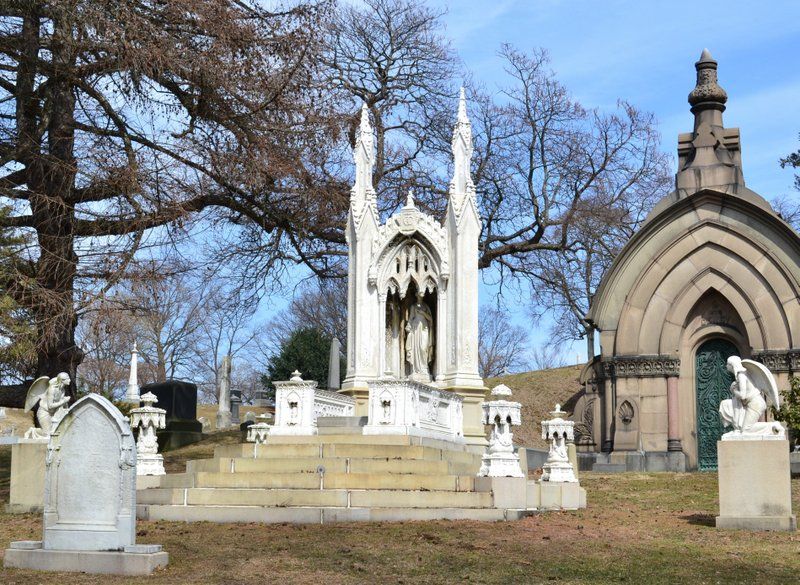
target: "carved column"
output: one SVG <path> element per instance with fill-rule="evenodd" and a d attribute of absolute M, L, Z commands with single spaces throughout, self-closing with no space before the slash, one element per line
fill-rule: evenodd
<path fill-rule="evenodd" d="M 613 451 L 614 421 L 614 399 L 616 379 L 613 373 L 613 366 L 606 372 L 612 374 L 609 376 L 607 375 L 604 385 L 603 406 L 604 415 L 603 419 L 604 429 L 603 442 L 600 450 L 607 453 Z"/>
<path fill-rule="evenodd" d="M 678 376 L 667 376 L 667 399 L 668 421 L 668 451 L 673 451 L 682 452 L 682 446 L 680 436 L 680 419 L 678 397 Z"/>
<path fill-rule="evenodd" d="M 441 279 L 437 289 L 437 313 L 436 334 L 435 357 L 435 380 L 439 382 L 443 381 L 446 367 L 447 345 L 447 307 L 446 280 Z"/>

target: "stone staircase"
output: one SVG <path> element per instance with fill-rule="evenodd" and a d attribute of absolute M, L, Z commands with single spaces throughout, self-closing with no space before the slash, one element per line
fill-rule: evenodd
<path fill-rule="evenodd" d="M 160 476 L 157 486 L 139 490 L 137 494 L 137 512 L 140 519 L 187 521 L 293 523 L 451 519 L 500 520 L 516 519 L 527 514 L 523 481 L 520 508 L 509 507 L 507 497 L 499 497 L 506 504 L 498 506 L 491 481 L 476 477 L 482 454 L 467 446 L 449 441 L 407 436 L 364 436 L 350 431 L 354 425 L 332 425 L 321 427 L 319 436 L 270 437 L 267 444 L 249 444 L 219 446 L 213 459 L 189 461 L 185 473 Z"/>

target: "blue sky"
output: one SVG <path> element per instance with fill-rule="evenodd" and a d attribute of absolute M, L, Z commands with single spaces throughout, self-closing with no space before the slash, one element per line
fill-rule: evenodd
<path fill-rule="evenodd" d="M 695 82 L 694 63 L 706 46 L 719 63 L 719 81 L 730 97 L 724 117 L 726 126 L 741 128 L 744 175 L 748 186 L 769 200 L 779 195 L 800 195 L 792 190 L 792 171 L 779 169 L 779 158 L 800 147 L 800 2 L 686 1 L 603 1 L 447 0 L 430 2 L 432 6 L 446 7 L 446 33 L 470 72 L 490 89 L 503 83 L 502 61 L 496 55 L 501 43 L 508 42 L 525 51 L 539 46 L 550 51 L 553 71 L 584 107 L 613 108 L 619 97 L 657 115 L 663 150 L 674 158 L 678 134 L 693 128 L 687 98 Z M 562 352 L 569 364 L 584 358 L 584 342 L 578 342 Z M 546 341 L 548 322 L 544 319 L 532 333 L 534 345 Z M 482 286 L 481 303 L 489 302 L 494 292 L 491 286 Z M 513 307 L 516 322 L 524 322 L 524 312 L 520 306 Z"/>
<path fill-rule="evenodd" d="M 687 98 L 695 82 L 694 63 L 706 46 L 719 63 L 719 81 L 730 97 L 724 119 L 727 126 L 741 128 L 744 175 L 748 186 L 769 200 L 780 195 L 800 196 L 792 190 L 793 172 L 779 168 L 779 158 L 800 147 L 800 1 L 682 1 L 492 0 L 428 0 L 431 6 L 445 8 L 446 33 L 471 75 L 490 90 L 505 82 L 498 51 L 504 41 L 524 50 L 542 47 L 550 52 L 552 70 L 584 107 L 612 109 L 620 98 L 657 115 L 663 150 L 675 158 L 677 135 L 693 128 Z M 528 326 L 523 298 L 511 293 L 504 296 L 516 323 Z M 566 363 L 586 360 L 583 340 L 562 349 Z M 532 344 L 539 345 L 547 341 L 549 321 L 545 318 L 531 332 Z M 286 306 L 288 299 L 271 297 L 262 313 L 267 319 Z M 484 284 L 480 290 L 482 304 L 492 301 L 497 288 Z"/>

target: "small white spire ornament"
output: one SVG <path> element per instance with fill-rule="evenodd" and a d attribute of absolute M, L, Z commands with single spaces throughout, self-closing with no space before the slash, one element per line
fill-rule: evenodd
<path fill-rule="evenodd" d="M 153 393 L 149 392 L 140 397 L 145 406 L 130 410 L 130 424 L 133 429 L 138 427 L 136 475 L 164 475 L 163 456 L 158 453 L 157 430 L 165 428 L 165 420 L 166 410 L 152 406 L 159 400 Z"/>
<path fill-rule="evenodd" d="M 561 410 L 560 404 L 556 404 L 555 410 L 550 412 L 551 420 L 541 421 L 542 431 L 542 438 L 550 442 L 548 458 L 543 467 L 542 481 L 577 483 L 573 467 L 568 458 L 567 442 L 574 440 L 574 422 L 565 419 L 567 413 Z"/>
<path fill-rule="evenodd" d="M 139 404 L 140 400 L 140 392 L 138 382 L 138 351 L 136 341 L 134 341 L 131 355 L 129 379 L 125 399 L 126 402 L 131 402 Z"/>
<path fill-rule="evenodd" d="M 483 414 L 483 423 L 492 426 L 488 445 L 482 459 L 482 464 L 477 476 L 500 477 L 525 477 L 519 461 L 519 457 L 514 451 L 511 426 L 519 426 L 521 422 L 521 404 L 507 400 L 512 394 L 510 388 L 501 384 L 493 389 L 491 395 L 497 399 L 481 403 Z"/>

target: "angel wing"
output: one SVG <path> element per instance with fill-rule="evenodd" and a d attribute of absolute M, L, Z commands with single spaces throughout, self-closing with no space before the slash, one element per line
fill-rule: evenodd
<path fill-rule="evenodd" d="M 28 390 L 25 401 L 24 412 L 28 412 L 35 407 L 39 400 L 45 393 L 47 390 L 49 382 L 49 377 L 43 376 L 35 380 Z"/>
<path fill-rule="evenodd" d="M 775 409 L 780 408 L 780 397 L 776 382 L 774 377 L 768 368 L 761 363 L 750 359 L 742 359 L 740 363 L 745 367 L 750 378 L 753 383 L 764 395 L 768 404 L 774 405 Z"/>

